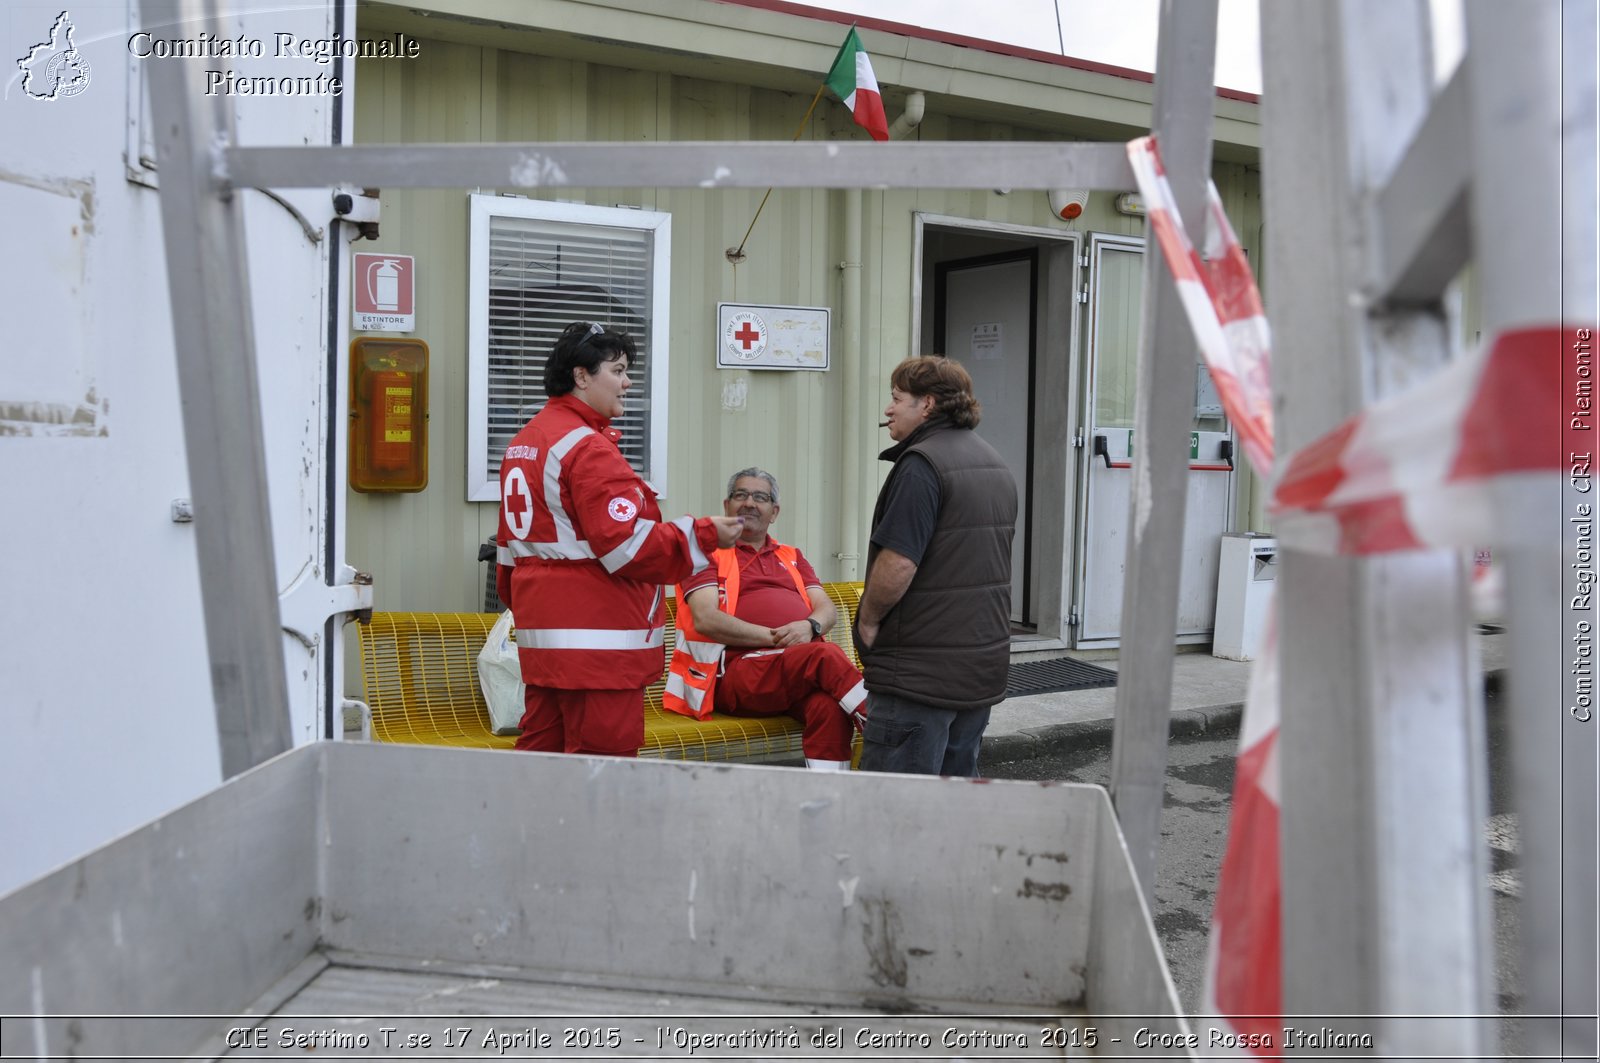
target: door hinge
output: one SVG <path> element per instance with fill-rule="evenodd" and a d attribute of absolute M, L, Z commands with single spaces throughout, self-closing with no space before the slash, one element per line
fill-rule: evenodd
<path fill-rule="evenodd" d="M 1074 628 L 1078 626 L 1080 622 L 1078 613 L 1075 611 L 1071 611 L 1067 620 L 1068 626 Z"/>
<path fill-rule="evenodd" d="M 1084 429 L 1080 426 L 1077 430 L 1072 443 L 1073 449 L 1082 449 L 1085 445 L 1085 436 Z"/>
<path fill-rule="evenodd" d="M 1091 263 L 1090 258 L 1086 253 L 1079 258 L 1079 265 L 1085 268 L 1089 267 Z"/>
<path fill-rule="evenodd" d="M 1078 302 L 1086 304 L 1089 302 L 1089 290 L 1087 285 L 1082 288 L 1078 294 Z"/>
<path fill-rule="evenodd" d="M 311 650 L 317 646 L 324 632 L 324 624 L 330 616 L 349 616 L 364 624 L 370 622 L 374 601 L 374 592 L 372 575 L 341 564 L 334 584 L 325 584 L 316 572 L 308 569 L 279 597 L 280 622 L 283 629 Z M 338 637 L 338 630 L 342 623 L 335 627 L 334 637 Z"/>

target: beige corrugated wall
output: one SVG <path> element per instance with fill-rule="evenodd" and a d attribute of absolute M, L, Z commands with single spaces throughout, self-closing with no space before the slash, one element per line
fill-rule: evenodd
<path fill-rule="evenodd" d="M 842 420 L 859 373 L 843 363 L 838 328 L 843 193 L 820 190 L 774 191 L 735 269 L 723 254 L 741 238 L 761 198 L 761 190 L 567 189 L 555 198 L 646 207 L 672 214 L 668 494 L 664 507 L 669 515 L 716 511 L 728 472 L 754 463 L 778 475 L 784 506 L 774 534 L 803 548 L 825 580 L 839 577 L 839 552 L 864 553 L 866 525 L 882 474 L 876 453 L 890 441 L 876 425 L 892 366 L 911 351 L 914 211 L 1058 229 L 1042 193 L 898 191 L 863 193 L 862 350 L 870 381 L 861 455 L 841 453 Z M 788 140 L 811 102 L 809 96 L 652 72 L 641 72 L 425 39 L 415 61 L 357 63 L 356 140 L 362 143 L 565 140 Z M 430 476 L 426 491 L 411 495 L 350 495 L 347 555 L 352 564 L 375 575 L 377 608 L 385 610 L 473 610 L 480 607 L 483 578 L 476 547 L 497 528 L 493 504 L 465 502 L 468 192 L 463 190 L 383 192 L 382 239 L 356 247 L 417 256 L 417 335 L 431 345 Z M 719 300 L 830 306 L 834 313 L 833 368 L 828 373 L 736 371 L 715 369 L 716 304 Z M 1256 175 L 1237 165 L 1218 165 L 1219 184 L 1245 244 L 1254 247 L 1260 222 Z M 1055 134 L 940 115 L 932 102 L 920 134 L 929 139 L 1060 139 Z M 840 539 L 842 462 L 861 461 L 861 535 L 851 544 Z M 838 102 L 826 96 L 805 128 L 811 139 L 864 138 Z M 1140 232 L 1143 221 L 1114 214 L 1110 195 L 1096 195 L 1077 226 L 1081 231 Z M 723 401 L 744 381 L 744 405 Z"/>

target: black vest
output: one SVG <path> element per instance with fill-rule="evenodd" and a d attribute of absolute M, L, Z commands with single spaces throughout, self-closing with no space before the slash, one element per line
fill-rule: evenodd
<path fill-rule="evenodd" d="M 920 453 L 935 469 L 941 488 L 941 501 L 933 535 L 903 598 L 883 619 L 875 645 L 861 656 L 868 691 L 893 694 L 931 706 L 957 710 L 989 706 L 1003 699 L 1009 665 L 1011 578 L 1011 549 L 1018 507 L 1016 482 L 1001 456 L 973 431 L 955 427 L 942 418 L 926 423 L 880 457 L 897 463 L 880 494 L 873 518 L 874 531 L 883 517 L 884 500 L 906 454 Z M 879 548 L 871 546 L 868 557 L 868 575 Z"/>

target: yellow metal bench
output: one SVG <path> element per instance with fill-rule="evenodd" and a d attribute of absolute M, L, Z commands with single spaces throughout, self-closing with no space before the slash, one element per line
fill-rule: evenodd
<path fill-rule="evenodd" d="M 493 613 L 423 613 L 375 612 L 370 623 L 359 627 L 362 681 L 374 738 L 385 742 L 508 749 L 513 747 L 516 735 L 495 735 L 476 674 L 476 659 L 498 615 Z M 788 716 L 749 718 L 714 713 L 698 721 L 661 708 L 665 674 L 645 691 L 645 741 L 639 756 L 688 760 L 787 760 L 801 757 L 801 726 Z M 823 587 L 838 609 L 840 619 L 827 636 L 858 663 L 849 632 L 862 590 L 862 583 L 831 583 Z M 665 656 L 670 659 L 675 640 L 675 598 L 668 597 Z"/>

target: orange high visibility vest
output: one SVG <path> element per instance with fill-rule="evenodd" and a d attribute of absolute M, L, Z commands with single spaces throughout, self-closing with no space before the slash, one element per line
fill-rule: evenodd
<path fill-rule="evenodd" d="M 720 673 L 725 645 L 704 639 L 695 628 L 680 585 L 677 590 L 676 641 L 663 696 L 663 709 L 698 719 L 707 717 L 713 711 L 715 682 Z M 719 604 L 724 612 L 735 616 L 740 584 L 737 548 L 719 548 L 712 557 L 718 571 Z M 798 552 L 795 547 L 774 542 L 778 559 L 788 570 L 802 599 L 810 600 L 797 566 Z"/>

